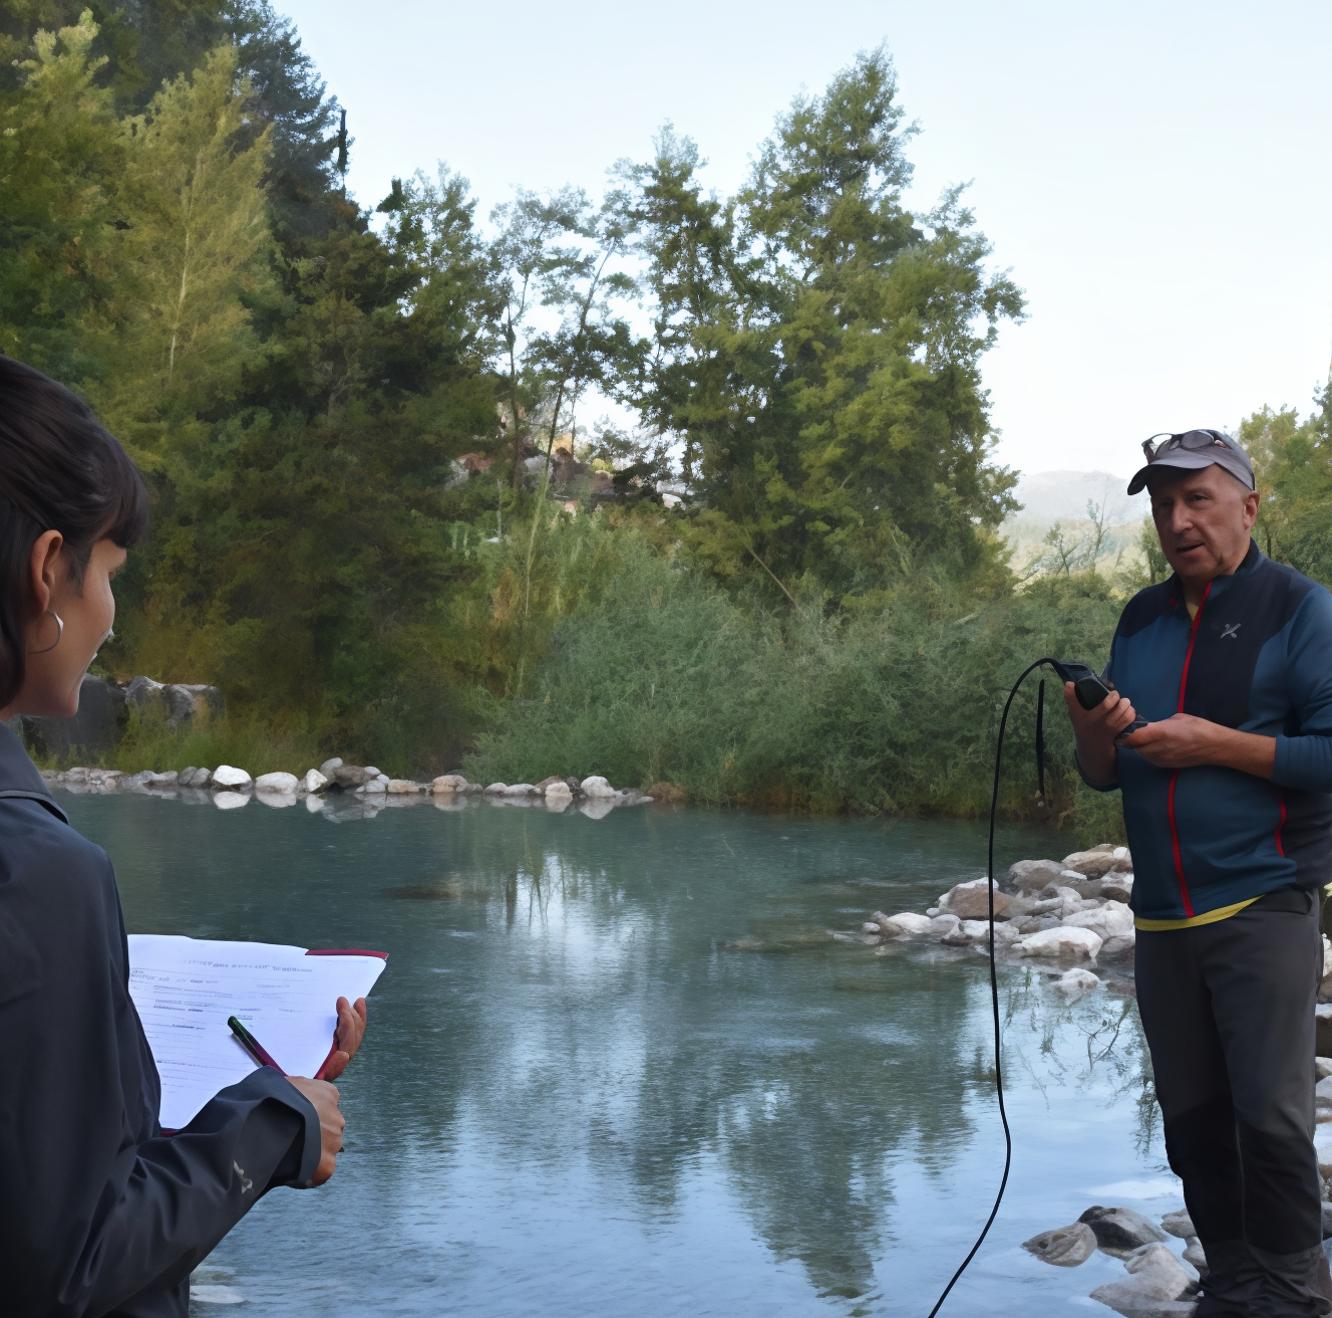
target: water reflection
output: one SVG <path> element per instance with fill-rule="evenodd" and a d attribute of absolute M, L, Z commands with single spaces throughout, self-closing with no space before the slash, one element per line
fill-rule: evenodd
<path fill-rule="evenodd" d="M 885 955 L 830 939 L 876 906 L 919 908 L 955 879 L 975 876 L 980 834 L 953 826 L 834 822 L 639 809 L 598 820 L 476 805 L 455 811 L 401 810 L 372 824 L 344 815 L 342 828 L 302 811 L 207 811 L 125 796 L 68 802 L 78 824 L 109 848 L 118 864 L 130 928 L 326 945 L 385 946 L 393 956 L 373 1002 L 372 1044 L 344 1085 L 352 1140 L 328 1195 L 274 1195 L 216 1254 L 255 1314 L 283 1314 L 316 1304 L 324 1313 L 571 1313 L 923 1312 L 983 1222 L 997 1168 L 987 977 L 975 954 L 899 947 Z M 1142 1041 L 1130 1000 L 1104 992 L 1067 1004 L 1034 967 L 1004 974 L 1005 1065 L 1015 1126 L 1041 1136 L 1018 1160 L 1041 1184 L 1016 1182 L 994 1245 L 1002 1251 L 1064 1217 L 1049 1188 L 1065 1181 L 1067 1195 L 1159 1162 Z M 343 1231 L 368 1240 L 357 1267 L 330 1284 L 310 1280 Z M 1023 1297 L 1085 1295 L 1090 1286 L 1054 1269 L 1020 1275 Z M 960 1313 L 1016 1312 L 992 1271 L 975 1292 L 957 1291 Z M 1013 836 L 1013 856 L 1071 847 Z M 1094 1119 L 1101 1138 L 1090 1142 L 1080 1126 Z"/>

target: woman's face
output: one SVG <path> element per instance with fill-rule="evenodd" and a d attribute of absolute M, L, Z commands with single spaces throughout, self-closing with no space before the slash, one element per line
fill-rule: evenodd
<path fill-rule="evenodd" d="M 82 678 L 113 625 L 116 610 L 111 581 L 125 562 L 126 551 L 109 539 L 101 539 L 93 547 L 81 581 L 69 573 L 69 551 L 63 547 L 48 557 L 42 576 L 50 595 L 47 607 L 63 618 L 64 628 L 58 643 L 48 650 L 57 637 L 55 620 L 45 610 L 29 623 L 26 677 L 21 691 L 8 712 L 63 717 L 77 713 Z"/>

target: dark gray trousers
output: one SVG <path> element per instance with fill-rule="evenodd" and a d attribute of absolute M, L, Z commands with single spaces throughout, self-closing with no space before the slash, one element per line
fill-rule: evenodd
<path fill-rule="evenodd" d="M 1210 1271 L 1197 1315 L 1259 1315 L 1270 1318 L 1332 1314 L 1321 1280 L 1321 1185 L 1314 1148 L 1314 1010 L 1322 957 L 1318 904 L 1312 891 L 1288 889 L 1269 895 L 1228 919 L 1188 929 L 1137 933 L 1136 976 L 1139 1007 L 1151 1055 L 1169 1162 L 1183 1183 L 1186 1204 L 1207 1256 Z"/>

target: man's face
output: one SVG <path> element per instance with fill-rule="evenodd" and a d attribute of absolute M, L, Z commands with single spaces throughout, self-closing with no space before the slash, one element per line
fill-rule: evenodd
<path fill-rule="evenodd" d="M 1200 585 L 1237 568 L 1247 552 L 1258 505 L 1258 496 L 1221 467 L 1215 465 L 1196 471 L 1181 471 L 1164 467 L 1149 474 L 1148 483 L 1155 526 L 1167 561 L 1184 582 Z"/>

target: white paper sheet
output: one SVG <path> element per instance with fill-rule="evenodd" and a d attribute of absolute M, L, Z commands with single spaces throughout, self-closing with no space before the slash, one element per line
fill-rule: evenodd
<path fill-rule="evenodd" d="M 193 939 L 184 936 L 133 934 L 129 936 L 130 990 L 156 1061 L 162 1085 L 160 1121 L 165 1129 L 183 1128 L 218 1091 L 248 1076 L 257 1066 L 229 1029 L 227 1018 L 235 1015 L 287 1074 L 312 1077 L 330 1052 L 336 1025 L 335 1001 L 340 995 L 352 1000 L 367 995 L 386 965 L 382 957 L 366 955 L 307 955 L 305 948 L 272 944 Z"/>

